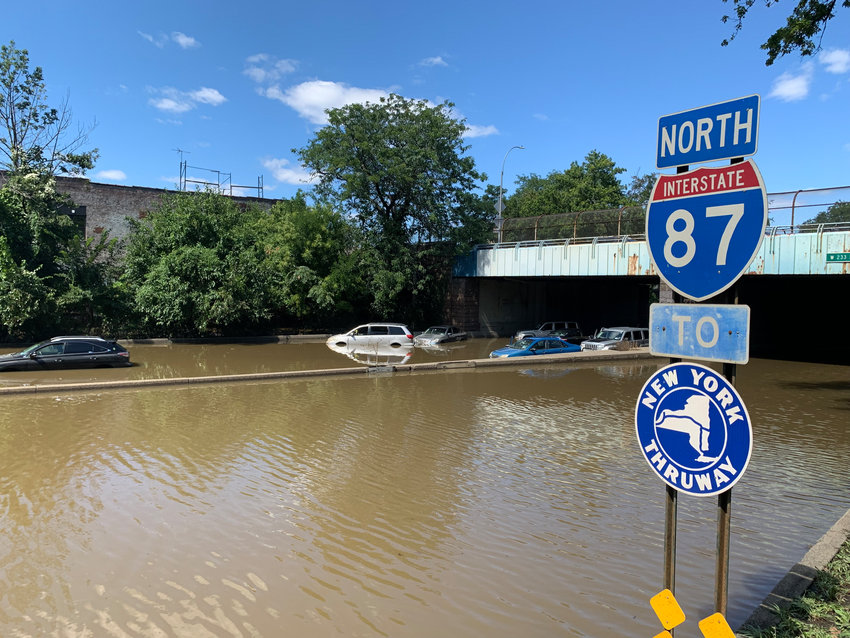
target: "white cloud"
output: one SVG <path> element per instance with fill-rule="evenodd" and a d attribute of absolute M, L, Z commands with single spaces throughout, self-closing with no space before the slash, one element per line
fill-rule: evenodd
<path fill-rule="evenodd" d="M 278 85 L 270 87 L 261 93 L 267 97 L 278 100 L 294 109 L 301 116 L 313 123 L 322 125 L 327 123 L 326 109 L 339 108 L 348 104 L 372 102 L 376 103 L 383 97 L 388 97 L 388 92 L 381 89 L 366 89 L 348 86 L 342 83 L 315 80 L 302 83 L 282 91 Z"/>
<path fill-rule="evenodd" d="M 127 176 L 123 171 L 115 169 L 111 169 L 109 170 L 102 170 L 95 174 L 95 178 L 102 179 L 112 181 L 122 181 L 126 180 Z"/>
<path fill-rule="evenodd" d="M 190 92 L 189 95 L 194 101 L 215 106 L 217 106 L 227 101 L 227 100 L 218 90 L 206 87 L 203 87 L 195 91 Z"/>
<path fill-rule="evenodd" d="M 183 33 L 175 31 L 168 35 L 160 33 L 156 36 L 140 31 L 136 31 L 140 36 L 158 48 L 163 48 L 172 41 L 184 49 L 194 48 L 202 45 L 194 38 Z"/>
<path fill-rule="evenodd" d="M 465 132 L 464 137 L 470 138 L 479 137 L 483 137 L 500 134 L 499 133 L 498 129 L 492 125 L 483 126 L 475 125 L 468 125 Z"/>
<path fill-rule="evenodd" d="M 280 182 L 297 185 L 318 183 L 318 179 L 302 167 L 291 167 L 289 161 L 285 159 L 270 158 L 263 161 L 263 166 L 272 172 L 274 179 Z"/>
<path fill-rule="evenodd" d="M 180 91 L 171 87 L 165 87 L 158 89 L 148 89 L 153 93 L 158 94 L 158 97 L 150 98 L 149 103 L 159 110 L 175 114 L 185 113 L 196 108 L 199 103 L 218 106 L 228 100 L 217 90 L 205 87 L 189 92 Z"/>
<path fill-rule="evenodd" d="M 826 67 L 826 71 L 830 73 L 840 74 L 850 72 L 850 50 L 842 49 L 834 49 L 822 52 L 819 56 L 820 61 Z"/>
<path fill-rule="evenodd" d="M 260 53 L 252 56 L 246 59 L 246 68 L 242 72 L 258 84 L 271 84 L 279 81 L 282 76 L 291 73 L 296 70 L 297 61 L 289 59 L 279 59 L 264 53 Z"/>
<path fill-rule="evenodd" d="M 136 32 L 144 39 L 151 43 L 160 48 L 165 44 L 160 41 L 156 39 L 150 34 L 140 31 Z"/>
<path fill-rule="evenodd" d="M 774 97 L 787 102 L 802 100 L 808 96 L 812 79 L 813 67 L 810 63 L 803 66 L 800 73 L 796 75 L 789 73 L 784 73 L 777 78 L 769 95 L 770 97 Z"/>
<path fill-rule="evenodd" d="M 196 39 L 181 32 L 176 32 L 176 31 L 171 34 L 171 39 L 181 47 L 181 48 L 186 49 L 198 47 L 201 45 Z"/>
<path fill-rule="evenodd" d="M 439 66 L 446 67 L 449 65 L 441 56 L 436 56 L 434 57 L 429 57 L 422 60 L 419 63 L 420 66 L 429 67 Z"/>

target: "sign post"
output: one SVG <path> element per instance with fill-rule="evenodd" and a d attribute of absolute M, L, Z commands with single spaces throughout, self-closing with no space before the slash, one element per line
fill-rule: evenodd
<path fill-rule="evenodd" d="M 752 430 L 744 403 L 735 390 L 736 364 L 749 361 L 749 307 L 737 305 L 737 297 L 732 305 L 677 304 L 653 304 L 650 313 L 650 352 L 671 357 L 671 364 L 652 376 L 642 390 L 636 409 L 636 432 L 644 458 L 666 484 L 665 547 L 664 585 L 672 594 L 675 574 L 676 494 L 682 492 L 700 496 L 718 495 L 718 510 L 715 612 L 726 613 L 732 488 L 746 469 L 751 452 Z M 760 172 L 749 156 L 757 152 L 760 96 L 750 96 L 659 117 L 656 167 L 677 167 L 676 175 L 660 175 L 653 189 L 646 215 L 646 237 L 651 261 L 659 277 L 675 292 L 674 299 L 686 298 L 699 303 L 731 289 L 759 251 L 767 223 L 767 196 Z M 723 362 L 723 375 L 697 363 L 682 362 L 681 358 Z M 689 169 L 691 164 L 727 159 L 732 161 L 728 166 Z"/>

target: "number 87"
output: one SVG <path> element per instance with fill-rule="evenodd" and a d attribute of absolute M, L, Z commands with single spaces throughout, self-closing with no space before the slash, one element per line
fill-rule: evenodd
<path fill-rule="evenodd" d="M 691 262 L 696 252 L 696 244 L 692 234 L 695 226 L 693 215 L 685 209 L 677 209 L 667 218 L 666 229 L 668 237 L 664 245 L 664 258 L 672 267 L 683 267 Z M 725 265 L 730 242 L 736 228 L 744 213 L 744 203 L 706 207 L 706 217 L 729 217 L 718 247 L 716 265 Z M 672 248 L 676 243 L 683 243 L 686 249 L 683 255 L 679 257 L 674 256 Z M 684 221 L 684 227 L 678 230 L 674 227 L 678 220 Z"/>

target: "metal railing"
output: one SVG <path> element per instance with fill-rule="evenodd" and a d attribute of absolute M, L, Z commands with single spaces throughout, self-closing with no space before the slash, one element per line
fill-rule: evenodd
<path fill-rule="evenodd" d="M 573 212 L 515 218 L 500 218 L 494 230 L 494 243 L 514 245 L 518 242 L 531 242 L 552 241 L 562 243 L 566 240 L 587 242 L 595 238 L 611 238 L 615 241 L 624 236 L 634 239 L 644 239 L 646 208 L 638 206 L 626 206 L 619 208 L 602 210 Z M 850 201 L 850 186 L 820 189 L 811 189 L 767 194 L 769 226 L 786 232 L 817 232 L 817 225 L 805 223 L 835 204 Z M 831 223 L 828 228 L 822 228 L 820 232 L 828 232 L 833 229 Z M 801 216 L 805 218 L 801 224 L 798 220 Z"/>

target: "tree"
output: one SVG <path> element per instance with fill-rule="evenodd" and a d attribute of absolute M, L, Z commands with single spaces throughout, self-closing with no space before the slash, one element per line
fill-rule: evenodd
<path fill-rule="evenodd" d="M 806 224 L 824 224 L 831 223 L 850 222 L 850 202 L 836 202 L 830 206 L 827 210 L 804 222 Z"/>
<path fill-rule="evenodd" d="M 299 192 L 293 199 L 277 201 L 268 214 L 260 217 L 258 235 L 267 257 L 265 267 L 272 285 L 272 295 L 276 304 L 298 320 L 322 321 L 337 315 L 350 313 L 357 304 L 365 298 L 364 287 L 357 264 L 357 230 L 341 215 L 327 206 L 308 206 L 303 193 Z"/>
<path fill-rule="evenodd" d="M 0 47 L 0 165 L 9 171 L 20 173 L 35 172 L 51 174 L 66 173 L 74 175 L 82 174 L 93 167 L 98 155 L 97 150 L 85 151 L 79 150 L 87 141 L 89 131 L 79 128 L 75 134 L 71 131 L 72 115 L 66 98 L 56 109 L 47 105 L 47 95 L 43 72 L 40 67 L 30 70 L 28 50 L 15 49 L 15 41 Z"/>
<path fill-rule="evenodd" d="M 473 192 L 484 177 L 476 171 L 473 159 L 465 154 L 468 149 L 463 142 L 466 124 L 452 117 L 450 101 L 436 106 L 392 94 L 376 103 L 352 104 L 328 111 L 328 122 L 304 148 L 292 150 L 319 179 L 314 191 L 321 200 L 351 215 L 363 235 L 362 269 L 372 295 L 371 312 L 380 317 L 401 315 L 411 322 L 426 315 L 444 280 L 454 254 L 489 236 L 495 211 L 489 210 Z"/>
<path fill-rule="evenodd" d="M 134 300 L 136 310 L 150 329 L 172 336 L 214 335 L 249 329 L 269 319 L 272 313 L 268 272 L 264 267 L 265 251 L 256 234 L 256 219 L 262 212 L 254 208 L 242 211 L 232 199 L 218 193 L 206 192 L 166 194 L 159 208 L 142 220 L 133 220 L 125 257 L 124 283 Z"/>
<path fill-rule="evenodd" d="M 820 50 L 820 46 L 827 23 L 835 17 L 836 0 L 798 0 L 784 26 L 776 30 L 760 47 L 767 52 L 766 66 L 772 65 L 777 58 L 798 50 L 802 56 L 809 56 Z M 722 41 L 722 46 L 727 46 L 735 37 L 742 27 L 744 19 L 756 0 L 731 0 L 734 8 L 734 16 L 722 15 L 722 22 L 726 23 L 731 18 L 735 23 L 734 31 L 729 38 Z M 765 6 L 770 7 L 777 4 L 778 0 L 764 0 Z M 843 0 L 840 6 L 850 9 L 850 0 Z M 815 36 L 820 36 L 816 43 Z M 730 0 L 723 0 L 724 4 Z"/>
<path fill-rule="evenodd" d="M 581 164 L 573 161 L 568 169 L 563 171 L 552 171 L 544 178 L 535 174 L 519 176 L 516 181 L 517 187 L 513 195 L 508 198 L 505 209 L 506 216 L 515 217 L 534 217 L 542 215 L 614 208 L 624 205 L 626 201 L 622 186 L 618 180 L 618 175 L 625 172 L 624 168 L 617 167 L 614 161 L 607 156 L 594 150 L 589 152 Z"/>
<path fill-rule="evenodd" d="M 25 174 L 11 173 L 0 192 L 0 234 L 3 255 L 0 266 L 3 282 L 0 288 L 4 309 L 0 311 L 0 334 L 17 339 L 39 338 L 58 329 L 65 333 L 111 330 L 108 318 L 116 315 L 122 295 L 116 285 L 119 273 L 117 256 L 120 245 L 106 234 L 84 241 L 81 230 L 63 210 L 70 203 L 55 191 L 52 176 L 35 172 Z"/>

